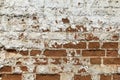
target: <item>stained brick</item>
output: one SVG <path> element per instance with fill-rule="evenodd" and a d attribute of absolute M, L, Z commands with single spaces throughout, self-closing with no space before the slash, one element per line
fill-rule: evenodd
<path fill-rule="evenodd" d="M 112 79 L 111 75 L 107 75 L 101 74 L 100 76 L 100 80 L 112 80 Z"/>
<path fill-rule="evenodd" d="M 83 50 L 82 53 L 82 55 L 87 57 L 88 55 L 88 57 L 91 56 L 105 56 L 105 51 L 103 50 Z"/>
<path fill-rule="evenodd" d="M 90 63 L 93 64 L 101 64 L 101 58 L 90 58 Z"/>
<path fill-rule="evenodd" d="M 60 75 L 56 74 L 37 74 L 36 76 L 36 80 L 60 80 Z"/>
<path fill-rule="evenodd" d="M 28 54 L 28 50 L 24 51 L 21 51 L 18 53 L 24 56 L 27 56 Z"/>
<path fill-rule="evenodd" d="M 62 22 L 65 23 L 69 23 L 70 22 L 68 18 L 62 18 Z"/>
<path fill-rule="evenodd" d="M 10 66 L 5 66 L 1 68 L 0 67 L 0 72 L 12 72 L 12 67 Z"/>
<path fill-rule="evenodd" d="M 49 50 L 47 48 L 44 52 L 44 55 L 50 57 L 63 57 L 67 55 L 66 52 L 66 50 Z"/>
<path fill-rule="evenodd" d="M 120 74 L 114 74 L 113 76 L 113 80 L 120 80 Z"/>
<path fill-rule="evenodd" d="M 6 74 L 2 75 L 2 80 L 22 80 L 22 78 L 21 74 Z"/>
<path fill-rule="evenodd" d="M 32 50 L 30 53 L 31 57 L 32 56 L 40 55 L 41 51 L 42 50 Z"/>
<path fill-rule="evenodd" d="M 102 46 L 102 48 L 118 48 L 118 42 L 104 42 Z"/>
<path fill-rule="evenodd" d="M 83 76 L 79 75 L 75 75 L 74 78 L 74 80 L 92 80 L 90 75 Z"/>
<path fill-rule="evenodd" d="M 117 57 L 118 55 L 118 50 L 107 50 L 107 56 L 113 57 Z"/>
<path fill-rule="evenodd" d="M 86 47 L 86 42 L 80 42 L 75 44 L 71 42 L 70 43 L 64 44 L 63 46 L 64 48 L 68 48 L 81 49 L 85 49 Z"/>
<path fill-rule="evenodd" d="M 120 64 L 120 58 L 104 58 L 103 61 L 104 64 Z"/>
<path fill-rule="evenodd" d="M 99 48 L 100 48 L 100 43 L 98 42 L 89 42 L 88 47 L 89 48 L 96 48 L 94 49 Z"/>
<path fill-rule="evenodd" d="M 17 53 L 16 49 L 4 49 L 8 52 Z"/>
<path fill-rule="evenodd" d="M 23 72 L 27 72 L 28 70 L 27 66 L 20 66 L 20 67 Z"/>

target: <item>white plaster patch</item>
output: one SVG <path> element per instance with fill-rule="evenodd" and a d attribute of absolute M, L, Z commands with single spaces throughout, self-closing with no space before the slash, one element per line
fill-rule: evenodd
<path fill-rule="evenodd" d="M 62 73 L 61 72 L 60 77 L 61 75 L 60 80 L 73 80 L 74 78 L 74 74 L 72 73 Z"/>
<path fill-rule="evenodd" d="M 49 73 L 49 69 L 48 66 L 44 65 L 39 65 L 38 67 L 37 65 L 36 71 L 37 73 L 41 73 L 44 74 Z"/>
<path fill-rule="evenodd" d="M 27 73 L 29 74 L 23 74 L 23 80 L 35 80 L 35 75 L 31 73 Z"/>
<path fill-rule="evenodd" d="M 105 65 L 101 66 L 97 65 L 92 65 L 94 66 L 90 66 L 88 69 L 88 72 L 91 74 L 99 74 L 104 73 L 105 74 L 116 73 L 117 71 L 117 67 L 113 65 L 114 66 L 109 66 Z"/>

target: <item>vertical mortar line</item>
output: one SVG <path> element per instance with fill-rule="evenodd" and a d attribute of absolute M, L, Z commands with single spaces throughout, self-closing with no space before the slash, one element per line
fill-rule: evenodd
<path fill-rule="evenodd" d="M 86 43 L 86 49 L 89 49 L 88 44 L 89 46 L 89 42 L 85 41 Z"/>
<path fill-rule="evenodd" d="M 101 50 L 102 46 L 102 41 L 99 41 L 100 47 L 99 47 Z"/>
<path fill-rule="evenodd" d="M 69 40 L 69 32 L 66 32 L 66 40 Z"/>
<path fill-rule="evenodd" d="M 21 73 L 21 76 L 22 80 L 25 80 L 23 78 L 23 74 L 25 73 Z"/>
<path fill-rule="evenodd" d="M 105 65 L 104 64 L 103 61 L 104 57 L 106 57 L 106 50 L 105 52 L 105 56 L 103 57 L 101 57 L 101 66 Z M 100 49 L 102 50 L 103 41 L 100 41 Z M 103 50 L 104 50 L 104 49 L 103 48 Z"/>
<path fill-rule="evenodd" d="M 104 64 L 103 61 L 103 57 L 101 57 L 101 66 L 105 65 Z"/>
<path fill-rule="evenodd" d="M 13 64 L 11 67 L 12 72 L 11 70 L 11 73 L 14 73 L 13 70 L 14 72 L 13 68 Z"/>
<path fill-rule="evenodd" d="M 105 50 L 105 57 L 107 57 L 107 49 L 103 49 Z"/>
<path fill-rule="evenodd" d="M 113 76 L 114 74 L 111 75 L 111 80 L 113 80 Z"/>
<path fill-rule="evenodd" d="M 28 49 L 28 57 L 32 57 L 30 55 L 32 49 Z"/>
<path fill-rule="evenodd" d="M 82 55 L 83 49 L 80 49 L 80 57 L 84 57 Z"/>

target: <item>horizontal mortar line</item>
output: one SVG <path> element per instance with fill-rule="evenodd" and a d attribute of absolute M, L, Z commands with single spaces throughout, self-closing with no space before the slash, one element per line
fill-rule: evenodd
<path fill-rule="evenodd" d="M 40 48 L 29 48 L 25 47 L 25 50 L 28 49 L 29 50 L 39 50 L 43 51 L 46 50 L 95 50 L 93 51 L 102 50 L 119 50 L 119 48 L 95 48 L 97 49 L 93 48 L 87 48 L 83 49 L 79 48 L 49 48 L 45 47 L 44 50 L 43 49 L 41 50 L 42 49 Z M 13 47 L 15 48 L 12 47 L 8 49 L 10 49 L 20 50 L 20 51 L 24 50 L 24 49 L 20 49 L 23 47 Z"/>

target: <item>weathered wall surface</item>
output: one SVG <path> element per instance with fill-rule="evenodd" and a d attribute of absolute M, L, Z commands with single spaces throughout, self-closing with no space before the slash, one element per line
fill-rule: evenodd
<path fill-rule="evenodd" d="M 0 0 L 0 80 L 120 80 L 120 74 L 119 76 L 120 70 L 120 0 Z"/>

